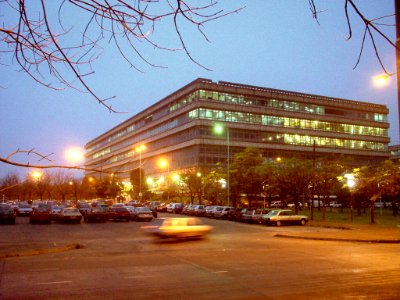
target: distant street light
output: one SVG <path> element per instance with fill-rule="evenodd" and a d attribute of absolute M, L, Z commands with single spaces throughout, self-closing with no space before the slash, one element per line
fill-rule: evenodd
<path fill-rule="evenodd" d="M 40 180 L 43 175 L 42 171 L 38 170 L 34 170 L 36 171 L 32 171 L 31 174 L 32 178 L 37 181 Z"/>
<path fill-rule="evenodd" d="M 214 133 L 218 135 L 223 135 L 224 133 L 224 131 L 226 131 L 227 151 L 227 205 L 230 206 L 230 138 L 229 129 L 228 127 L 221 124 L 215 124 L 213 128 Z"/>

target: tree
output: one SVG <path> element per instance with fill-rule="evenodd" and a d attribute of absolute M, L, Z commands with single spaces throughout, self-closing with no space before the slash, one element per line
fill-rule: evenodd
<path fill-rule="evenodd" d="M 4 178 L 0 180 L 0 202 L 1 200 L 12 199 L 19 199 L 20 195 L 20 186 L 21 182 L 17 174 L 13 173 L 9 174 L 7 174 Z"/>
<path fill-rule="evenodd" d="M 52 184 L 54 192 L 56 198 L 61 198 L 62 202 L 63 201 L 67 200 L 67 196 L 71 193 L 70 188 L 71 190 L 70 182 L 73 182 L 73 178 L 71 174 L 67 174 L 64 170 L 58 170 L 52 174 Z"/>
<path fill-rule="evenodd" d="M 132 185 L 132 194 L 131 196 L 138 199 L 140 198 L 140 191 L 142 192 L 142 196 L 147 190 L 147 187 L 144 170 L 141 168 L 136 168 L 130 172 L 130 181 Z"/>
<path fill-rule="evenodd" d="M 323 197 L 322 218 L 324 221 L 326 217 L 326 205 L 327 207 L 329 197 L 332 193 L 334 189 L 338 184 L 338 176 L 340 176 L 344 169 L 344 167 L 342 163 L 342 159 L 336 159 L 328 157 L 329 158 L 322 159 L 318 161 L 315 171 L 314 178 L 317 188 L 321 193 Z M 313 201 L 311 201 L 311 207 L 313 210 Z"/>
<path fill-rule="evenodd" d="M 198 203 L 200 204 L 202 203 L 203 187 L 203 182 L 202 175 L 201 173 L 196 171 L 197 170 L 186 170 L 182 175 L 182 180 L 184 184 L 187 188 L 189 192 L 189 194 L 191 201 L 191 205 L 192 203 L 193 205 L 196 194 L 198 197 Z"/>
<path fill-rule="evenodd" d="M 223 185 L 226 184 L 227 173 L 222 171 L 222 166 L 218 163 L 215 169 L 209 172 L 204 178 L 204 196 L 207 200 L 213 204 L 223 204 L 227 198 L 227 194 L 226 187 L 224 189 Z"/>
<path fill-rule="evenodd" d="M 262 178 L 262 186 L 264 197 L 268 196 L 268 207 L 271 207 L 272 198 L 273 196 L 278 194 L 279 191 L 277 182 L 276 177 L 277 166 L 275 162 L 268 160 L 264 161 L 262 165 L 257 168 L 257 172 L 259 173 Z"/>
<path fill-rule="evenodd" d="M 377 169 L 376 172 L 376 183 L 379 188 L 380 196 L 389 196 L 392 201 L 392 205 L 393 215 L 395 216 L 399 214 L 398 208 L 399 204 L 400 188 L 400 161 L 385 160 Z"/>
<path fill-rule="evenodd" d="M 287 158 L 278 163 L 277 170 L 277 182 L 279 186 L 281 193 L 284 192 L 291 196 L 294 202 L 295 212 L 297 214 L 299 210 L 299 205 L 301 197 L 308 194 L 308 190 L 313 176 L 312 165 L 312 161 L 308 160 L 293 158 Z"/>
<path fill-rule="evenodd" d="M 231 182 L 231 186 L 232 188 L 244 193 L 247 195 L 249 202 L 249 207 L 251 207 L 252 200 L 254 200 L 263 190 L 263 184 L 262 186 L 263 178 L 260 172 L 259 166 L 263 163 L 264 159 L 262 156 L 262 151 L 258 149 L 254 148 L 247 148 L 242 152 L 235 154 L 234 159 L 230 166 Z"/>

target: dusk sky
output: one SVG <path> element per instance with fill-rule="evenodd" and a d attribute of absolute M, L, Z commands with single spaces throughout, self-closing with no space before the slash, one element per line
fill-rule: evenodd
<path fill-rule="evenodd" d="M 103 43 L 104 54 L 92 65 L 96 73 L 87 77 L 90 87 L 101 97 L 117 96 L 109 102 L 115 110 L 128 113 L 111 113 L 88 94 L 71 89 L 53 91 L 37 84 L 14 64 L 11 56 L 1 53 L 0 94 L 0 156 L 4 158 L 17 149 L 27 150 L 33 148 L 44 155 L 51 154 L 52 164 L 67 164 L 64 158 L 64 150 L 72 146 L 83 147 L 86 143 L 190 82 L 199 77 L 210 79 L 327 96 L 370 102 L 387 105 L 390 111 L 389 119 L 391 144 L 399 143 L 396 81 L 394 76 L 385 88 L 377 88 L 372 83 L 372 77 L 383 72 L 368 39 L 358 67 L 353 70 L 359 54 L 364 26 L 355 14 L 351 14 L 353 37 L 347 41 L 348 32 L 343 0 L 315 0 L 318 10 L 322 11 L 319 15 L 319 24 L 313 19 L 307 0 L 235 0 L 219 0 L 218 8 L 228 11 L 245 6 L 240 12 L 206 24 L 204 31 L 209 39 L 210 44 L 196 31 L 184 29 L 184 39 L 191 54 L 198 62 L 213 70 L 209 72 L 190 61 L 183 51 L 169 52 L 141 46 L 144 55 L 153 63 L 167 66 L 169 68 L 155 68 L 145 65 L 131 52 L 131 58 L 143 71 L 143 74 L 129 67 L 112 44 Z M 394 14 L 394 0 L 364 0 L 355 2 L 366 16 L 371 19 Z M 396 72 L 394 49 L 378 37 L 379 53 L 388 71 L 392 73 Z M 172 29 L 159 27 L 156 31 L 157 39 L 161 44 L 171 47 L 180 46 Z M 12 171 L 24 176 L 29 170 L 0 163 L 0 178 Z M 21 163 L 42 164 L 36 157 L 20 154 L 10 159 Z M 394 42 L 395 27 L 386 26 L 384 30 Z M 69 22 L 78 24 L 86 16 L 74 15 L 75 21 L 69 14 Z M 394 24 L 394 17 L 381 21 L 390 24 Z M 46 77 L 46 82 L 57 82 L 50 77 Z M 60 1 L 46 1 L 55 6 Z"/>

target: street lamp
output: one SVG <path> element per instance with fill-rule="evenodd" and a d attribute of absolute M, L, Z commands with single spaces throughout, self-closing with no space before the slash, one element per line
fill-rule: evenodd
<path fill-rule="evenodd" d="M 142 168 L 141 170 L 142 164 L 142 153 L 146 148 L 146 146 L 142 144 L 142 145 L 139 146 L 135 148 L 135 151 L 139 153 L 139 176 L 140 180 L 139 185 L 139 195 L 141 201 L 142 199 Z"/>
<path fill-rule="evenodd" d="M 84 151 L 79 147 L 71 147 L 67 149 L 66 149 L 64 153 L 66 160 L 70 163 L 76 165 L 74 164 L 78 164 L 84 161 Z"/>
<path fill-rule="evenodd" d="M 388 86 L 390 82 L 390 77 L 394 75 L 395 74 L 382 74 L 374 76 L 373 75 L 372 82 L 373 80 L 373 85 L 378 88 L 382 88 Z"/>
<path fill-rule="evenodd" d="M 227 149 L 227 202 L 229 207 L 230 205 L 230 140 L 229 127 L 225 126 L 221 124 L 215 124 L 213 128 L 214 133 L 218 134 L 219 135 L 223 135 L 224 133 L 224 131 L 226 131 Z"/>

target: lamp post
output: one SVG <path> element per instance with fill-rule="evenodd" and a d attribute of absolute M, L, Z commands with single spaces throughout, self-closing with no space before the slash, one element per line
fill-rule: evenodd
<path fill-rule="evenodd" d="M 229 207 L 230 205 L 230 139 L 229 128 L 226 126 L 221 125 L 223 124 L 216 124 L 213 129 L 216 134 L 221 135 L 226 131 L 227 151 L 227 203 Z"/>
<path fill-rule="evenodd" d="M 142 153 L 146 148 L 146 146 L 142 144 L 142 145 L 139 146 L 135 148 L 135 151 L 139 153 L 139 181 L 140 179 L 139 186 L 139 197 L 141 201 L 142 199 L 142 165 Z"/>

